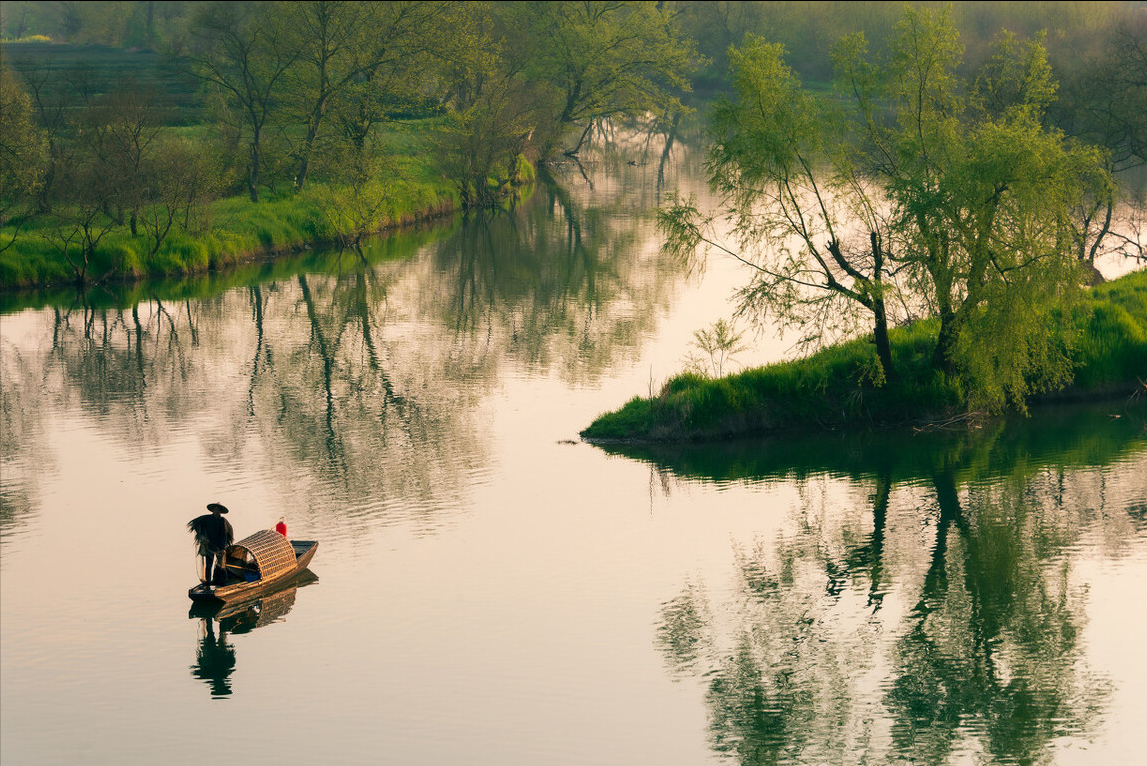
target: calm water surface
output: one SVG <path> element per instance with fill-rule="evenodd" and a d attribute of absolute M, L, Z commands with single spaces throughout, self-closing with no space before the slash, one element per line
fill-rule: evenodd
<path fill-rule="evenodd" d="M 604 449 L 577 442 L 576 433 L 597 414 L 651 388 L 679 369 L 693 331 L 731 314 L 729 293 L 745 276 L 728 262 L 712 262 L 701 280 L 662 260 L 648 215 L 660 188 L 655 153 L 648 165 L 608 164 L 539 189 L 512 215 L 387 239 L 360 255 L 324 253 L 226 276 L 147 288 L 130 299 L 88 294 L 0 317 L 3 422 L 0 533 L 0 760 L 5 764 L 192 764 L 233 757 L 245 763 L 417 764 L 996 763 L 1108 764 L 1137 762 L 1147 713 L 1147 624 L 1140 585 L 1147 580 L 1147 440 L 1143 411 L 1122 403 L 1064 409 L 974 433 L 835 435 L 687 448 Z M 321 541 L 311 577 L 246 609 L 215 614 L 188 610 L 196 563 L 185 523 L 211 501 L 225 502 L 239 537 L 286 517 L 292 536 Z M 766 336 L 738 360 L 745 365 L 785 357 L 789 346 Z"/>

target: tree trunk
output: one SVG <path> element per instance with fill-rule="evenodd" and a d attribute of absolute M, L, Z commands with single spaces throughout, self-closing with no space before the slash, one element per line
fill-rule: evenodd
<path fill-rule="evenodd" d="M 258 188 L 260 157 L 260 152 L 257 140 L 251 142 L 250 151 L 250 164 L 248 176 L 248 189 L 251 202 L 258 203 Z"/>
<path fill-rule="evenodd" d="M 958 335 L 958 328 L 955 314 L 949 310 L 940 312 L 940 328 L 932 361 L 933 367 L 948 374 L 953 373 L 955 369 L 954 356 L 955 348 Z"/>
<path fill-rule="evenodd" d="M 874 286 L 871 309 L 874 315 L 874 340 L 879 360 L 883 368 L 885 380 L 891 382 L 896 376 L 893 364 L 888 331 L 888 322 L 883 290 L 883 252 L 877 232 L 870 232 L 870 241 L 874 262 L 873 279 Z"/>
<path fill-rule="evenodd" d="M 1088 266 L 1090 266 L 1092 271 L 1096 271 L 1094 264 L 1095 259 L 1100 249 L 1102 242 L 1111 229 L 1111 225 L 1115 206 L 1115 195 L 1110 195 L 1107 200 L 1104 221 L 1096 235 L 1095 240 L 1085 254 L 1081 253 L 1081 260 L 1085 260 Z M 1084 240 L 1086 235 L 1086 228 L 1085 230 Z"/>
<path fill-rule="evenodd" d="M 895 380 L 896 374 L 893 364 L 889 336 L 887 318 L 883 297 L 876 297 L 873 307 L 874 319 L 874 340 L 879 360 L 883 369 L 886 382 Z"/>
<path fill-rule="evenodd" d="M 595 121 L 591 118 L 579 139 L 577 145 L 573 148 L 564 152 L 565 156 L 575 157 L 580 151 L 592 129 Z"/>
<path fill-rule="evenodd" d="M 36 207 L 36 212 L 42 215 L 52 213 L 52 201 L 51 196 L 56 176 L 57 164 L 54 153 L 55 149 L 51 142 L 49 144 L 49 159 L 45 170 L 43 182 L 37 194 Z"/>
<path fill-rule="evenodd" d="M 300 191 L 303 189 L 309 170 L 309 161 L 325 109 L 325 98 L 316 106 L 308 122 L 308 127 L 304 143 L 304 147 L 295 181 L 295 188 Z"/>
<path fill-rule="evenodd" d="M 308 136 L 307 144 L 303 154 L 300 160 L 299 168 L 296 175 L 295 182 L 296 191 L 301 191 L 305 183 L 309 168 L 310 142 L 310 137 Z"/>
<path fill-rule="evenodd" d="M 568 124 L 573 122 L 573 113 L 579 99 L 582 84 L 579 79 L 574 85 L 572 89 L 567 90 L 566 98 L 566 102 L 559 120 L 560 124 Z"/>

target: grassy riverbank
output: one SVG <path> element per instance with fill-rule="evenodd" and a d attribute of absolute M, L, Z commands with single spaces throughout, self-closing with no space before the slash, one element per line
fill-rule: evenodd
<path fill-rule="evenodd" d="M 344 184 L 315 182 L 299 193 L 291 189 L 264 192 L 256 204 L 243 195 L 208 202 L 193 212 L 190 226 L 175 225 L 153 255 L 154 240 L 141 226 L 135 236 L 126 224 L 113 225 L 99 242 L 87 266 L 87 279 L 94 283 L 132 281 L 203 273 L 233 266 L 266 255 L 296 251 L 308 246 L 337 243 L 355 230 L 374 233 L 449 214 L 460 208 L 457 187 L 437 169 L 424 145 L 429 131 L 408 127 L 393 139 L 408 144 L 410 151 L 388 163 L 366 189 L 354 189 Z M 0 241 L 16 240 L 0 256 L 0 283 L 5 291 L 34 289 L 76 282 L 76 254 L 70 263 L 60 245 L 61 225 L 49 215 L 0 229 Z M 356 214 L 355 220 L 348 219 L 348 209 Z"/>
<path fill-rule="evenodd" d="M 876 357 L 871 342 L 858 340 L 833 346 L 807 358 L 748 370 L 717 379 L 686 372 L 668 380 L 657 395 L 651 398 L 635 397 L 618 410 L 601 415 L 580 434 L 588 440 L 682 441 L 815 428 L 830 428 L 943 420 L 965 414 L 967 397 L 956 382 L 933 369 L 931 361 L 938 324 L 928 321 L 893 331 L 891 338 L 898 379 L 876 386 L 869 377 Z M 1075 382 L 1069 389 L 1048 393 L 1045 397 L 1083 398 L 1135 392 L 1147 378 L 1147 271 L 1139 271 L 1090 290 L 1086 307 L 1077 314 L 1078 339 L 1074 347 Z"/>
<path fill-rule="evenodd" d="M 413 225 L 366 242 L 359 251 L 333 248 L 304 249 L 298 252 L 253 260 L 224 269 L 147 279 L 109 282 L 79 288 L 70 284 L 14 291 L 0 291 L 0 316 L 28 309 L 36 310 L 54 307 L 66 310 L 82 307 L 92 311 L 125 310 L 142 303 L 153 302 L 157 304 L 209 299 L 236 288 L 251 288 L 267 283 L 296 280 L 300 275 L 344 273 L 390 261 L 401 261 L 413 257 L 420 249 L 443 238 L 458 223 L 456 218 L 452 223 L 430 222 L 423 226 Z"/>

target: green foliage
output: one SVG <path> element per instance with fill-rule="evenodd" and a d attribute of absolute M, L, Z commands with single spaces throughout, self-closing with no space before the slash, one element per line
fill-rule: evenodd
<path fill-rule="evenodd" d="M 660 4 L 641 2 L 584 3 L 562 0 L 558 2 L 508 4 L 506 8 L 508 28 L 517 30 L 517 43 L 524 48 L 527 79 L 553 92 L 557 123 L 584 128 L 581 140 L 566 153 L 576 154 L 594 122 L 622 115 L 634 116 L 649 112 L 664 116 L 686 110 L 677 95 L 690 89 L 689 75 L 704 61 L 696 52 L 693 41 L 683 36 L 671 10 Z"/>
<path fill-rule="evenodd" d="M 111 280 L 197 273 L 227 267 L 266 253 L 289 251 L 309 244 L 340 241 L 357 226 L 372 233 L 457 209 L 459 201 L 449 183 L 436 171 L 425 150 L 426 131 L 412 128 L 389 134 L 395 142 L 410 147 L 412 156 L 380 169 L 371 184 L 383 201 L 350 226 L 349 212 L 341 218 L 336 212 L 340 200 L 351 200 L 356 193 L 349 184 L 322 184 L 303 193 L 285 192 L 278 195 L 267 195 L 256 205 L 241 196 L 201 203 L 193 210 L 185 211 L 153 254 L 154 237 L 142 228 L 134 237 L 125 225 L 112 226 L 96 247 L 89 268 L 94 280 Z M 7 288 L 28 288 L 75 281 L 74 271 L 52 240 L 54 225 L 48 218 L 38 218 L 21 229 L 14 245 L 0 255 L 0 282 Z M 0 227 L 0 237 L 10 238 L 16 234 L 14 226 Z"/>
<path fill-rule="evenodd" d="M 883 46 L 900 17 L 905 4 L 859 0 L 851 2 L 798 2 L 791 0 L 766 3 L 682 0 L 670 4 L 678 14 L 683 30 L 695 40 L 701 53 L 714 63 L 703 70 L 698 90 L 724 90 L 728 82 L 727 50 L 742 45 L 747 34 L 755 34 L 781 44 L 791 52 L 788 62 L 808 82 L 827 82 L 832 78 L 831 51 L 841 38 L 859 31 L 876 46 Z M 1007 29 L 1021 37 L 1032 37 L 1046 30 L 1048 46 L 1058 69 L 1080 64 L 1082 57 L 1108 48 L 1104 36 L 1138 13 L 1139 5 L 1112 0 L 1107 2 L 1066 2 L 1038 3 L 1014 1 L 969 0 L 951 5 L 952 20 L 965 47 L 966 68 L 973 69 L 991 56 L 991 40 L 998 30 Z M 914 3 L 923 6 L 940 4 Z"/>
<path fill-rule="evenodd" d="M 238 260 L 220 260 L 220 271 L 203 269 L 184 274 L 173 268 L 167 274 L 149 279 L 89 285 L 83 292 L 84 304 L 93 309 L 127 309 L 142 302 L 213 298 L 238 286 L 253 286 L 295 277 L 308 273 L 344 273 L 350 268 L 410 257 L 441 234 L 428 229 L 408 229 L 375 241 L 357 251 L 334 248 L 304 250 L 272 259 Z M 24 309 L 71 305 L 77 298 L 75 286 L 67 285 L 15 292 L 0 293 L 0 315 Z M 197 257 L 206 263 L 211 251 L 203 239 L 195 238 L 171 249 L 174 256 L 187 261 Z M 185 246 L 188 256 L 186 260 L 179 248 Z"/>
<path fill-rule="evenodd" d="M 410 160 L 400 161 L 380 143 L 371 141 L 360 151 L 351 146 L 345 148 L 341 180 L 314 182 L 302 196 L 315 206 L 324 221 L 322 239 L 332 240 L 344 246 L 359 246 L 366 236 L 412 221 L 417 217 L 434 215 L 457 208 L 458 199 L 440 178 L 436 178 L 427 165 Z"/>
<path fill-rule="evenodd" d="M 366 151 L 374 126 L 387 119 L 387 107 L 404 98 L 409 100 L 412 83 L 423 77 L 433 77 L 439 63 L 430 51 L 444 52 L 449 46 L 440 44 L 446 30 L 464 14 L 464 4 L 425 2 L 376 3 L 370 2 L 280 2 L 276 6 L 267 30 L 277 54 L 292 61 L 284 72 L 280 94 L 288 113 L 286 120 L 302 126 L 301 135 L 293 146 L 295 188 L 303 189 L 313 163 L 324 160 L 324 155 L 344 153 L 349 146 L 359 153 Z"/>
<path fill-rule="evenodd" d="M 202 230 L 209 221 L 205 203 L 243 179 L 252 198 L 312 179 L 324 185 L 312 202 L 325 222 L 294 227 L 348 240 L 373 226 L 409 216 L 409 196 L 438 211 L 450 205 L 495 205 L 528 176 L 534 161 L 569 138 L 562 130 L 591 128 L 597 120 L 646 112 L 681 112 L 690 73 L 704 63 L 697 46 L 721 61 L 730 45 L 742 46 L 749 31 L 786 44 L 788 63 L 803 74 L 826 79 L 829 47 L 847 31 L 862 30 L 878 49 L 889 36 L 900 8 L 886 4 L 563 2 L 526 4 L 429 2 L 375 3 L 68 3 L 6 2 L 2 24 L 8 38 L 29 39 L 39 32 L 56 42 L 5 45 L 4 60 L 27 77 L 37 76 L 37 111 L 50 148 L 48 161 L 20 167 L 47 182 L 37 196 L 41 214 L 58 205 L 77 223 L 62 178 L 110 178 L 110 174 L 65 167 L 102 154 L 103 169 L 120 173 L 102 201 L 116 228 L 145 214 L 151 251 L 182 229 Z M 988 61 L 965 100 L 987 112 L 1007 103 L 1043 104 L 1047 99 L 1044 46 L 1014 37 L 1001 42 L 995 55 L 985 47 L 982 31 L 1006 25 L 1024 35 L 1049 27 L 1048 45 L 1066 46 L 1102 31 L 1114 55 L 1080 88 L 1098 93 L 1105 77 L 1133 99 L 1111 104 L 1118 119 L 1137 114 L 1132 75 L 1142 51 L 1135 28 L 1113 34 L 1123 17 L 1112 4 L 1096 4 L 1083 14 L 1071 4 L 967 3 L 953 8 L 951 18 L 976 62 Z M 157 147 L 137 164 L 109 161 L 106 150 L 80 152 L 84 129 L 107 130 L 111 119 L 82 128 L 76 116 L 100 101 L 124 104 L 116 89 L 160 95 L 149 124 L 187 125 L 200 154 L 218 160 L 198 174 L 197 199 L 181 207 L 162 193 L 192 181 L 175 176 L 182 163 L 162 161 L 167 149 Z M 451 143 L 450 190 L 442 190 L 442 168 L 415 162 L 415 185 L 388 184 L 385 173 L 364 183 L 345 175 L 349 147 L 358 152 L 412 114 L 450 115 L 438 126 Z M 779 78 L 789 108 L 790 128 L 812 120 L 841 130 L 840 114 L 821 86 L 800 90 Z M 837 335 L 856 331 L 856 317 L 841 300 L 820 303 L 804 320 L 807 329 L 825 317 L 842 318 Z M 410 178 L 409 148 L 392 142 L 387 163 L 397 177 Z M 803 147 L 806 156 L 838 160 L 828 149 L 846 145 L 833 140 Z M 134 269 L 147 270 L 148 256 L 119 251 Z M 846 258 L 868 258 L 864 236 L 844 254 Z M 270 228 L 254 240 L 275 246 L 285 235 Z M 884 295 L 886 286 L 872 279 L 857 295 Z M 74 258 L 73 273 L 86 273 L 85 258 L 103 258 L 92 252 Z M 190 62 L 210 87 L 197 93 Z M 1099 114 L 1090 101 L 1072 114 Z M 872 94 L 883 86 L 876 77 L 864 81 Z M 89 239 L 120 235 L 89 230 Z M 45 229 L 29 219 L 22 231 Z M 68 235 L 58 217 L 59 243 Z M 20 188 L 4 182 L 0 195 Z"/>
<path fill-rule="evenodd" d="M 31 100 L 9 68 L 0 61 L 0 122 L 4 123 L 0 135 L 0 224 L 5 224 L 13 215 L 25 215 L 31 212 L 30 205 L 42 186 L 44 174 L 44 160 L 48 150 L 46 133 L 35 123 Z M 0 240 L 0 250 L 7 248 L 11 243 L 11 238 Z"/>
<path fill-rule="evenodd" d="M 659 219 L 670 249 L 679 253 L 701 246 L 729 252 L 756 270 L 740 294 L 739 312 L 759 320 L 769 315 L 802 332 L 802 340 L 813 347 L 870 326 L 880 363 L 868 373 L 874 381 L 898 376 L 888 341 L 889 322 L 934 314 L 941 322 L 932 364 L 966 393 L 970 409 L 1020 407 L 1031 392 L 1057 387 L 1070 377 L 1071 328 L 1066 318 L 1084 280 L 1077 263 L 1078 239 L 1066 223 L 1097 189 L 1111 182 L 1099 150 L 1070 142 L 1043 122 L 1056 88 L 1042 40 L 1022 42 L 1005 32 L 975 78 L 959 72 L 964 50 L 950 12 L 908 7 L 889 36 L 885 55 L 873 55 L 862 32 L 843 37 L 833 50 L 834 94 L 807 91 L 785 61 L 784 47 L 750 35 L 729 53 L 734 97 L 720 100 L 711 117 L 712 144 L 707 163 L 710 187 L 720 195 L 720 210 L 706 219 L 691 201 L 672 200 Z M 724 245 L 712 222 L 716 217 L 730 223 L 735 246 Z"/>
<path fill-rule="evenodd" d="M 593 424 L 582 432 L 583 437 L 612 441 L 632 439 L 638 440 L 648 438 L 655 430 L 653 403 L 649 398 L 634 397 L 616 412 L 604 414 L 595 420 Z"/>
<path fill-rule="evenodd" d="M 888 248 L 893 232 L 874 189 L 864 173 L 863 148 L 852 143 L 836 99 L 807 91 L 784 61 L 785 48 L 750 35 L 741 49 L 729 50 L 735 95 L 719 101 L 710 119 L 711 146 L 706 165 L 710 187 L 720 194 L 720 211 L 711 218 L 703 218 L 692 203 L 673 200 L 658 219 L 670 249 L 679 253 L 704 245 L 728 252 L 754 268 L 752 279 L 740 292 L 739 313 L 755 320 L 773 317 L 788 327 L 801 329 L 801 343 L 811 347 L 852 334 L 865 324 L 874 331 L 883 376 L 895 375 L 887 344 L 888 300 L 899 289 L 887 270 Z M 722 244 L 712 221 L 718 217 L 731 222 L 735 248 Z"/>
<path fill-rule="evenodd" d="M 301 56 L 301 52 L 285 45 L 276 20 L 280 9 L 269 3 L 208 2 L 197 5 L 192 26 L 195 44 L 191 52 L 192 71 L 205 84 L 216 119 L 233 133 L 234 141 L 244 146 L 247 190 L 252 202 L 257 202 L 267 159 L 264 155 L 267 129 L 276 123 L 272 120 L 282 108 L 287 72 Z"/>
<path fill-rule="evenodd" d="M 529 99 L 513 78 L 501 77 L 472 103 L 449 110 L 447 129 L 440 133 L 437 146 L 445 170 L 454 180 L 464 207 L 492 207 L 506 197 L 512 187 L 524 182 L 519 172 L 521 160 L 538 117 L 538 106 Z"/>
<path fill-rule="evenodd" d="M 272 2 L 6 4 L 3 22 L 7 35 L 23 40 L 39 30 L 73 45 L 6 45 L 3 58 L 25 76 L 27 93 L 5 74 L 0 221 L 9 241 L 40 266 L 8 263 L 9 287 L 60 278 L 59 260 L 74 281 L 85 282 L 149 273 L 162 264 L 179 269 L 198 269 L 199 261 L 172 256 L 188 249 L 180 233 L 214 229 L 208 237 L 247 254 L 314 240 L 358 243 L 365 234 L 421 216 L 463 207 L 492 207 L 515 197 L 534 176 L 532 161 L 546 154 L 569 125 L 590 126 L 598 119 L 684 109 L 675 95 L 688 87 L 687 73 L 696 58 L 669 11 L 648 2 L 512 4 L 479 2 Z M 381 140 L 413 122 L 433 128 L 434 143 L 422 136 L 411 145 Z M 268 210 L 239 210 L 224 202 L 211 209 L 208 201 L 243 190 L 253 204 L 268 196 Z M 286 208 L 276 200 L 286 185 L 309 193 Z M 47 261 L 32 256 L 46 241 L 57 252 Z M 139 53 L 116 49 L 128 45 L 147 48 Z M 199 123 L 178 133 L 164 128 Z M 547 28 L 553 19 L 563 20 L 562 29 Z M 424 156 L 432 146 L 441 163 Z"/>
<path fill-rule="evenodd" d="M 874 387 L 867 374 L 876 358 L 870 343 L 853 341 L 828 347 L 804 359 L 765 366 L 716 379 L 696 372 L 685 372 L 668 380 L 654 399 L 634 399 L 618 412 L 602 414 L 581 435 L 591 439 L 648 439 L 652 440 L 711 439 L 723 436 L 818 426 L 827 428 L 860 423 L 900 422 L 929 415 L 942 416 L 957 408 L 962 397 L 957 384 L 929 367 L 927 360 L 934 340 L 935 324 L 893 332 L 893 353 L 904 373 L 900 382 Z"/>

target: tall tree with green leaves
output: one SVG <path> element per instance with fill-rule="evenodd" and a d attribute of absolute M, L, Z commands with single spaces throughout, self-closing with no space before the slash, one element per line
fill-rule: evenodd
<path fill-rule="evenodd" d="M 890 42 L 888 59 L 873 68 L 862 36 L 846 38 L 835 59 L 841 79 L 863 119 L 855 123 L 875 180 L 885 191 L 893 207 L 902 260 L 928 310 L 940 320 L 933 363 L 941 372 L 961 378 L 972 406 L 999 408 L 1009 401 L 1019 406 L 1030 391 L 1055 387 L 1071 380 L 1067 309 L 1079 295 L 1082 282 L 1067 221 L 1090 187 L 1107 176 L 1099 150 L 1068 141 L 1060 131 L 1046 127 L 1045 115 L 1057 89 L 1040 40 L 1018 47 L 1006 33 L 998 38 L 979 88 L 957 74 L 963 50 L 948 11 L 907 9 Z"/>
<path fill-rule="evenodd" d="M 160 132 L 162 119 L 155 94 L 129 81 L 114 91 L 95 98 L 85 111 L 83 131 L 90 138 L 94 160 L 107 177 L 113 193 L 109 199 L 109 212 L 119 224 L 127 223 L 133 236 L 138 235 L 138 219 L 146 196 L 145 189 L 150 183 L 145 177 L 151 149 Z"/>
<path fill-rule="evenodd" d="M 195 74 L 221 98 L 222 111 L 247 142 L 246 185 L 251 201 L 257 202 L 261 171 L 264 163 L 264 133 L 281 97 L 284 76 L 299 56 L 299 52 L 276 41 L 277 26 L 273 23 L 271 4 L 254 3 L 210 2 L 198 7 L 192 25 L 197 44 L 190 57 Z"/>
<path fill-rule="evenodd" d="M 714 110 L 708 173 L 736 245 L 730 246 L 694 202 L 678 200 L 661 213 L 669 247 L 688 253 L 701 245 L 720 246 L 754 266 L 755 277 L 741 293 L 742 312 L 772 311 L 816 340 L 845 329 L 844 319 L 868 317 L 885 375 L 894 373 L 886 334 L 891 304 L 899 307 L 899 317 L 936 316 L 939 327 L 933 362 L 937 370 L 960 379 L 972 407 L 1000 408 L 1010 401 L 1021 406 L 1027 392 L 1064 383 L 1071 375 L 1064 318 L 1082 283 L 1067 221 L 1079 199 L 1106 178 L 1099 151 L 1070 141 L 1043 121 L 1056 88 L 1040 40 L 1021 45 L 1004 35 L 978 80 L 959 75 L 963 47 L 947 11 L 906 9 L 883 57 L 871 56 L 862 33 L 845 37 L 834 50 L 835 94 L 822 96 L 805 90 L 784 63 L 782 48 L 753 38 L 732 55 L 735 96 Z"/>
<path fill-rule="evenodd" d="M 701 248 L 716 248 L 734 256 L 753 268 L 751 280 L 739 293 L 739 313 L 760 321 L 772 314 L 788 327 L 800 329 L 802 345 L 813 346 L 871 327 L 884 378 L 895 374 L 888 337 L 889 297 L 897 292 L 891 213 L 866 175 L 859 150 L 849 144 L 849 124 L 834 100 L 806 91 L 784 61 L 784 47 L 750 36 L 742 48 L 729 51 L 736 97 L 722 100 L 713 111 L 709 130 L 713 140 L 707 163 L 710 187 L 722 196 L 720 210 L 706 214 L 697 207 L 696 199 L 673 198 L 659 213 L 659 225 L 667 237 L 667 247 L 680 255 L 691 256 Z M 730 223 L 732 244 L 725 245 L 725 222 Z"/>
<path fill-rule="evenodd" d="M 304 134 L 295 151 L 298 161 L 294 187 L 304 189 L 316 149 L 329 117 L 343 99 L 351 102 L 341 108 L 343 116 L 356 115 L 348 126 L 372 125 L 378 119 L 377 98 L 393 96 L 400 85 L 413 90 L 418 83 L 394 81 L 406 73 L 418 62 L 427 63 L 422 54 L 439 43 L 440 21 L 456 3 L 407 0 L 400 2 L 376 3 L 351 0 L 322 0 L 315 2 L 277 2 L 273 18 L 276 25 L 275 44 L 283 48 L 282 56 L 297 55 L 285 78 L 284 100 L 293 106 L 294 118 L 304 125 Z M 349 136 L 361 147 L 367 136 L 361 132 Z"/>
<path fill-rule="evenodd" d="M 545 86 L 529 81 L 523 74 L 526 59 L 521 41 L 503 22 L 490 3 L 466 3 L 465 10 L 455 15 L 456 31 L 441 49 L 443 83 L 450 83 L 443 96 L 448 123 L 437 144 L 445 171 L 456 183 L 464 208 L 490 208 L 502 202 L 519 179 L 520 159 L 535 133 L 548 134 L 549 111 L 553 101 Z"/>
<path fill-rule="evenodd" d="M 363 150 L 377 125 L 399 113 L 417 108 L 428 96 L 444 90 L 436 82 L 442 68 L 440 61 L 443 51 L 455 47 L 451 39 L 466 27 L 458 21 L 473 3 L 409 0 L 405 2 L 367 3 L 370 14 L 365 24 L 369 47 L 364 66 L 346 83 L 345 90 L 335 102 L 333 112 L 342 139 L 350 142 L 357 151 Z"/>
<path fill-rule="evenodd" d="M 46 143 L 46 158 L 42 179 L 38 184 L 36 206 L 36 213 L 45 213 L 51 209 L 53 192 L 56 184 L 57 171 L 67 150 L 67 132 L 68 116 L 74 107 L 71 89 L 64 85 L 60 73 L 44 63 L 21 68 L 21 75 L 34 115 L 33 119 Z"/>

